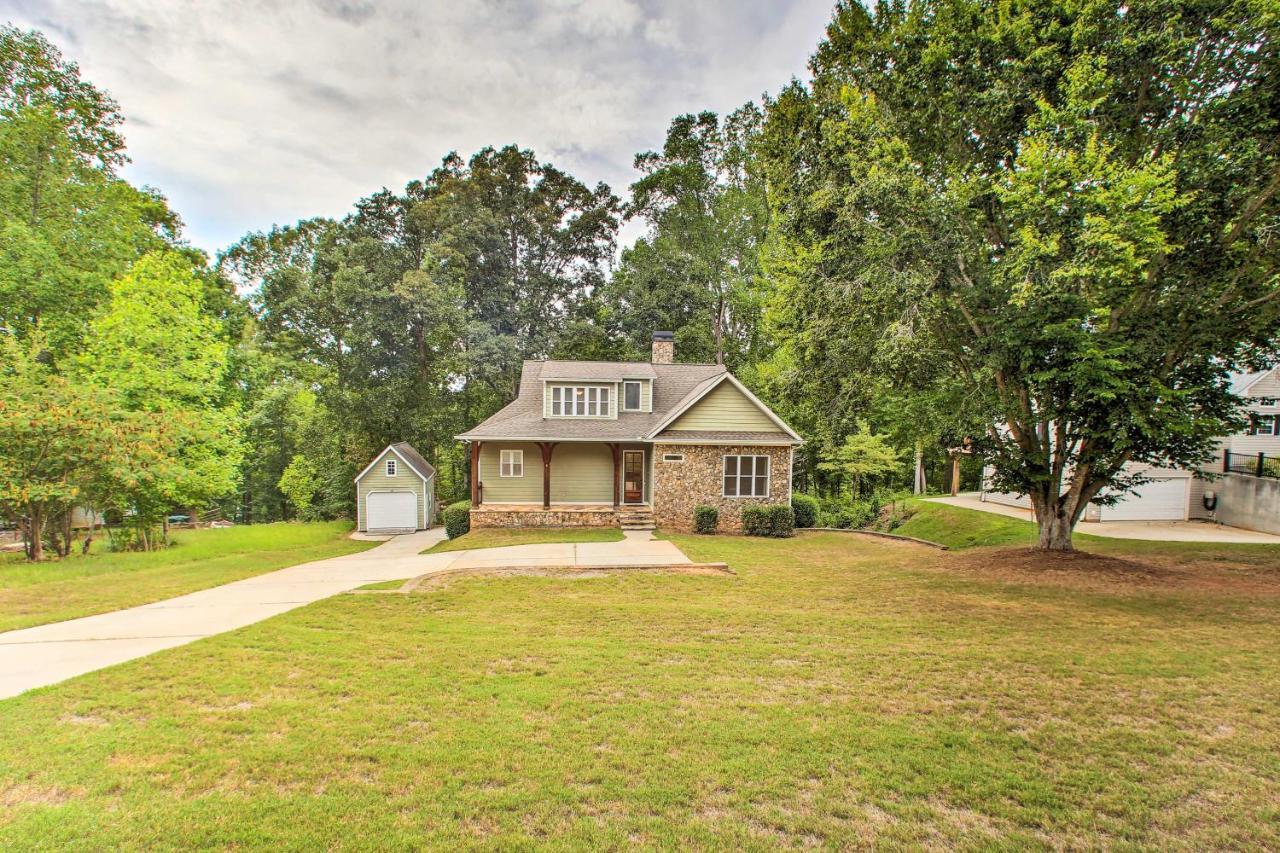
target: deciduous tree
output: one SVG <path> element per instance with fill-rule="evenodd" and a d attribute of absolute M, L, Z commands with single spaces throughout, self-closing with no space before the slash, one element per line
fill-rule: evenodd
<path fill-rule="evenodd" d="M 916 351 L 928 384 L 951 394 L 945 403 L 975 428 L 974 443 L 994 470 L 993 486 L 1030 495 L 1040 527 L 1039 548 L 1069 551 L 1073 528 L 1089 502 L 1107 502 L 1142 482 L 1131 463 L 1192 466 L 1204 462 L 1235 420 L 1227 373 L 1258 361 L 1277 344 L 1280 162 L 1280 61 L 1274 5 L 1261 2 L 1144 2 L 1073 4 L 1044 0 L 1016 3 L 921 0 L 866 9 L 843 2 L 813 61 L 814 83 L 789 87 L 771 106 L 765 144 L 771 193 L 790 272 L 777 299 L 788 307 L 781 331 L 796 351 L 799 370 L 831 389 L 876 373 L 886 352 Z"/>

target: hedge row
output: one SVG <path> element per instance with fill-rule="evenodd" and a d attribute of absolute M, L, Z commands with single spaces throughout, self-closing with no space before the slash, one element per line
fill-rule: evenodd
<path fill-rule="evenodd" d="M 748 535 L 782 538 L 793 536 L 795 527 L 795 515 L 791 506 L 778 504 L 774 505 L 753 504 L 743 507 L 741 514 L 743 532 Z"/>

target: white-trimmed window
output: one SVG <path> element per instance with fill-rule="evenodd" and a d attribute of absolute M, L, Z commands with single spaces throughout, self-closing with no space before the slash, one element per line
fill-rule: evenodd
<path fill-rule="evenodd" d="M 393 477 L 397 476 L 397 461 L 391 457 L 385 460 L 385 471 L 387 477 Z"/>
<path fill-rule="evenodd" d="M 682 463 L 685 461 L 685 457 L 683 453 L 664 453 L 662 459 L 663 463 Z"/>
<path fill-rule="evenodd" d="M 642 390 L 640 381 L 623 381 L 623 411 L 641 411 Z"/>
<path fill-rule="evenodd" d="M 611 389 L 607 386 L 563 386 L 557 385 L 551 387 L 551 415 L 559 417 L 610 417 Z"/>
<path fill-rule="evenodd" d="M 504 478 L 523 478 L 523 450 L 517 449 L 502 449 L 500 453 L 500 464 L 499 477 Z"/>
<path fill-rule="evenodd" d="M 725 455 L 723 459 L 723 497 L 765 498 L 769 496 L 770 457 L 766 455 Z"/>

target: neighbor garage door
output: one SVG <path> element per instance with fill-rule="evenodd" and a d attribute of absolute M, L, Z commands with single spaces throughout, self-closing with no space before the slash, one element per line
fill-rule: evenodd
<path fill-rule="evenodd" d="M 417 496 L 411 492 L 376 492 L 368 495 L 366 499 L 366 527 L 370 530 L 405 529 L 413 530 L 418 528 L 418 511 Z"/>
<path fill-rule="evenodd" d="M 1189 478 L 1154 479 L 1138 487 L 1136 491 L 1127 495 L 1120 503 L 1114 506 L 1101 508 L 1100 516 L 1102 521 L 1184 520 L 1187 516 L 1187 507 Z"/>

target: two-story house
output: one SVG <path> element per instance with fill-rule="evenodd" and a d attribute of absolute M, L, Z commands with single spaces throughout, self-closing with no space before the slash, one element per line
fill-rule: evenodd
<path fill-rule="evenodd" d="M 741 508 L 748 503 L 790 503 L 793 449 L 802 443 L 799 436 L 722 365 L 676 363 L 674 337 L 669 331 L 653 335 L 651 362 L 525 361 L 516 400 L 458 438 L 470 444 L 472 526 L 556 526 L 629 524 L 689 530 L 698 504 L 718 507 L 722 529 L 739 529 Z"/>

